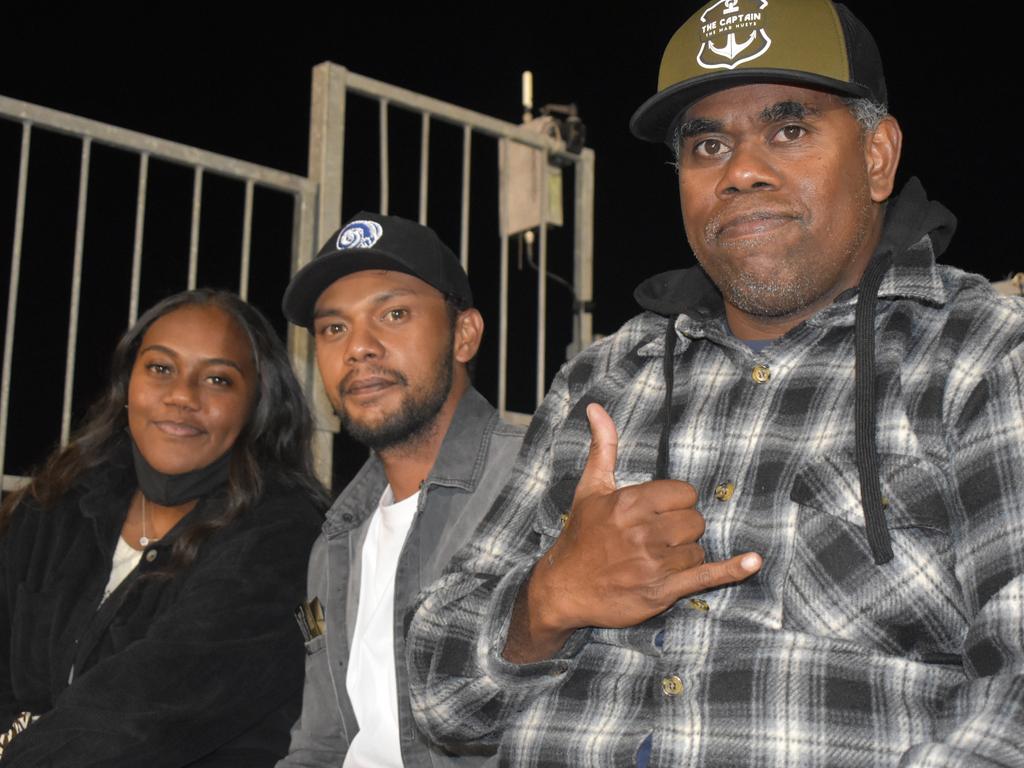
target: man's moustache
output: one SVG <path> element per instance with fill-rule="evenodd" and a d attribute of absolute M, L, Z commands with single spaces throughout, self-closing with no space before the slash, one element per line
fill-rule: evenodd
<path fill-rule="evenodd" d="M 359 370 L 354 370 L 345 375 L 338 385 L 337 389 L 340 396 L 344 397 L 352 383 L 356 378 L 378 377 L 383 378 L 394 384 L 403 385 L 408 385 L 407 379 L 401 372 L 390 369 L 378 367 L 372 367 Z"/>

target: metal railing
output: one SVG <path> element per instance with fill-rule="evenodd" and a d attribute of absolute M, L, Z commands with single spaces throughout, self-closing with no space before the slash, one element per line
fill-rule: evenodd
<path fill-rule="evenodd" d="M 254 190 L 263 187 L 290 195 L 294 199 L 291 243 L 291 273 L 308 263 L 321 240 L 341 225 L 346 147 L 346 104 L 350 94 L 376 102 L 380 212 L 388 213 L 392 206 L 390 116 L 393 109 L 419 116 L 418 201 L 416 215 L 421 223 L 428 223 L 431 161 L 431 128 L 436 122 L 456 127 L 461 137 L 460 188 L 457 205 L 459 219 L 457 252 L 468 272 L 484 255 L 469 253 L 472 216 L 473 149 L 482 139 L 494 143 L 498 151 L 498 183 L 494 193 L 501 219 L 506 219 L 505 157 L 510 143 L 519 143 L 541 152 L 544 166 L 553 160 L 573 169 L 572 206 L 573 280 L 572 349 L 581 349 L 591 342 L 594 158 L 592 150 L 570 153 L 558 141 L 510 123 L 360 75 L 328 62 L 313 68 L 308 178 L 1 96 L 0 121 L 14 121 L 22 126 L 0 393 L 0 474 L 4 491 L 18 487 L 25 479 L 5 473 L 12 369 L 26 211 L 33 136 L 41 131 L 71 136 L 80 143 L 79 168 L 61 418 L 60 444 L 67 444 L 71 428 L 87 217 L 93 146 L 102 145 L 137 156 L 128 323 L 133 324 L 138 317 L 151 161 L 189 168 L 192 175 L 187 277 L 187 288 L 197 287 L 204 178 L 222 176 L 244 184 L 238 286 L 241 297 L 247 298 L 253 240 Z M 314 403 L 318 421 L 314 448 L 319 476 L 327 483 L 331 478 L 333 434 L 340 428 L 323 392 L 307 332 L 293 327 L 289 332 L 289 345 L 296 371 Z M 528 422 L 530 413 L 508 409 L 509 347 L 509 235 L 501 233 L 490 247 L 499 264 L 497 405 L 506 418 Z M 547 288 L 548 230 L 543 215 L 539 225 L 535 368 L 532 411 L 540 403 L 550 377 L 545 336 L 549 321 Z M 540 191 L 543 212 L 548 192 L 545 183 Z"/>
<path fill-rule="evenodd" d="M 27 187 L 31 163 L 31 143 L 34 133 L 42 131 L 68 135 L 81 141 L 69 312 L 59 444 L 67 444 L 71 428 L 84 251 L 92 149 L 99 144 L 138 156 L 128 324 L 134 323 L 139 313 L 140 284 L 144 258 L 143 237 L 146 225 L 146 207 L 151 159 L 189 168 L 193 175 L 187 275 L 187 288 L 196 288 L 204 175 L 216 175 L 244 183 L 244 193 L 238 291 L 246 299 L 250 281 L 254 195 L 256 187 L 267 188 L 290 195 L 294 198 L 292 237 L 293 262 L 299 260 L 298 253 L 309 254 L 314 242 L 313 216 L 316 184 L 304 177 L 28 103 L 0 96 L 0 119 L 21 123 L 21 137 L 3 354 L 3 367 L 0 376 L 0 473 L 4 492 L 18 487 L 25 479 L 4 472 L 7 450 L 11 381 L 27 199 Z"/>
<path fill-rule="evenodd" d="M 994 282 L 993 286 L 1000 295 L 1013 296 L 1024 296 L 1024 272 L 1018 272 L 1004 280 Z"/>
<path fill-rule="evenodd" d="M 573 247 L 573 349 L 582 349 L 592 342 L 593 238 L 594 152 L 587 148 L 578 153 L 566 151 L 560 142 L 517 125 L 358 74 L 327 61 L 314 67 L 311 106 L 309 174 L 320 190 L 317 215 L 317 231 L 324 237 L 341 225 L 343 216 L 348 98 L 353 95 L 377 102 L 379 212 L 388 213 L 391 208 L 391 112 L 400 110 L 419 117 L 419 167 L 417 216 L 420 223 L 431 224 L 428 220 L 431 156 L 431 127 L 435 122 L 455 126 L 461 134 L 460 190 L 458 197 L 459 221 L 457 251 L 464 267 L 472 277 L 474 266 L 485 255 L 477 253 L 470 257 L 472 154 L 475 141 L 482 137 L 497 142 L 498 153 L 505 153 L 510 143 L 519 143 L 542 152 L 544 168 L 554 159 L 573 170 L 572 205 Z M 542 400 L 550 377 L 547 362 L 546 336 L 549 306 L 547 294 L 548 228 L 545 220 L 547 185 L 542 182 L 538 253 L 537 303 L 533 411 Z M 512 420 L 529 421 L 530 414 L 508 410 L 509 310 L 509 236 L 502 231 L 496 241 L 493 256 L 499 260 L 499 303 L 497 405 L 503 416 Z M 499 161 L 497 190 L 499 216 L 505 220 L 507 162 Z M 316 396 L 321 413 L 327 413 L 326 397 L 318 385 Z M 292 336 L 296 346 L 308 345 L 306 334 Z M 329 435 L 321 435 L 320 451 L 329 451 Z"/>

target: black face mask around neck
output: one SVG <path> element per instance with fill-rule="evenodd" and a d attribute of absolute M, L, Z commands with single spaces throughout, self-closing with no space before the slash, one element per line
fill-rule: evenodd
<path fill-rule="evenodd" d="M 176 506 L 208 494 L 227 482 L 231 454 L 230 450 L 207 466 L 180 474 L 164 474 L 152 467 L 141 454 L 134 440 L 131 440 L 132 452 L 138 486 L 148 501 L 164 506 Z"/>

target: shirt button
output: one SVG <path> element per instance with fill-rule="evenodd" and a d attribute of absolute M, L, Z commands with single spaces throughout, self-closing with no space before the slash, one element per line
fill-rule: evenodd
<path fill-rule="evenodd" d="M 720 501 L 727 501 L 732 498 L 735 488 L 735 484 L 731 482 L 725 482 L 716 486 L 714 493 L 715 498 Z"/>
<path fill-rule="evenodd" d="M 771 376 L 769 367 L 762 364 L 754 365 L 752 372 L 752 378 L 755 383 L 760 384 L 768 382 Z"/>
<path fill-rule="evenodd" d="M 154 548 L 146 552 L 145 556 L 145 560 L 151 563 L 156 560 L 157 556 L 157 552 Z"/>
<path fill-rule="evenodd" d="M 664 678 L 661 682 L 663 693 L 667 696 L 676 696 L 682 693 L 684 688 L 682 680 L 677 675 L 672 675 Z"/>
<path fill-rule="evenodd" d="M 708 612 L 710 608 L 709 604 L 704 600 L 699 598 L 693 598 L 688 601 L 689 607 L 700 612 Z"/>

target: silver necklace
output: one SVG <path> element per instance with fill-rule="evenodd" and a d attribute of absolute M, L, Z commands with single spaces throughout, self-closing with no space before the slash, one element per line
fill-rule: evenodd
<path fill-rule="evenodd" d="M 142 496 L 142 534 L 138 540 L 140 547 L 145 548 L 149 545 L 150 541 L 147 535 L 147 513 L 146 498 L 144 494 Z"/>

